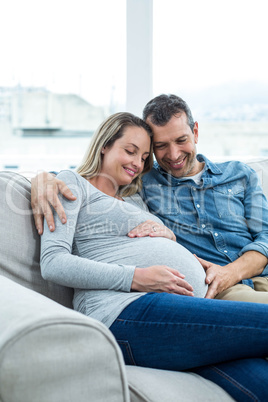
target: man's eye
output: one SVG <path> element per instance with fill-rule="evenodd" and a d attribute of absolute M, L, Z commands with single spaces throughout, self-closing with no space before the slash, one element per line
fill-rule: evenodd
<path fill-rule="evenodd" d="M 130 155 L 134 155 L 134 152 L 128 150 L 124 150 Z"/>
<path fill-rule="evenodd" d="M 160 149 L 165 147 L 165 144 L 161 144 L 163 145 L 154 145 L 155 150 L 156 149 Z"/>

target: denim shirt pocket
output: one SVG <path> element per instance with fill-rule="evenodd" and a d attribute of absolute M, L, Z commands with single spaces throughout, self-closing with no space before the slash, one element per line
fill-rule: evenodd
<path fill-rule="evenodd" d="M 218 213 L 219 218 L 228 218 L 234 219 L 237 217 L 244 217 L 244 204 L 243 204 L 245 189 L 243 183 L 239 183 L 232 183 L 221 185 L 215 186 L 213 189 L 214 200 L 216 209 Z"/>
<path fill-rule="evenodd" d="M 146 186 L 144 189 L 145 199 L 148 206 L 150 210 L 157 215 L 165 216 L 179 214 L 180 210 L 178 203 L 176 199 L 174 191 L 172 187 L 166 186 L 159 184 L 151 184 Z"/>

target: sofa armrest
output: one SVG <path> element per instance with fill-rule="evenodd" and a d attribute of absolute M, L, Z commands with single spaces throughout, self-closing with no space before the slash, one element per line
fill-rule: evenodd
<path fill-rule="evenodd" d="M 114 402 L 129 401 L 129 394 L 124 363 L 119 349 L 111 333 L 103 324 L 64 307 L 51 300 L 0 275 L 0 401 L 7 401 L 72 402 L 76 400 L 80 402 L 89 401 L 108 401 Z"/>

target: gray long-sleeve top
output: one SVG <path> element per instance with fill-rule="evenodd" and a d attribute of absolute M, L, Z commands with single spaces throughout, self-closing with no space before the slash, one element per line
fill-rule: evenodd
<path fill-rule="evenodd" d="M 160 237 L 128 238 L 127 233 L 137 225 L 149 219 L 162 223 L 157 217 L 149 213 L 139 197 L 129 197 L 122 201 L 106 195 L 92 185 L 78 174 L 72 171 L 61 171 L 57 178 L 63 180 L 77 197 L 76 201 L 69 201 L 61 196 L 61 200 L 67 216 L 67 223 L 63 225 L 54 213 L 56 228 L 55 232 L 50 232 L 46 224 L 41 241 L 41 271 L 44 278 L 75 289 L 74 300 L 74 309 L 99 320 L 109 327 L 126 306 L 144 294 L 140 292 L 131 292 L 131 288 L 135 267 L 143 268 L 153 265 L 167 265 L 178 270 L 186 275 L 186 279 L 194 288 L 195 296 L 204 297 L 206 292 L 205 275 L 201 266 L 192 254 L 176 242 Z"/>

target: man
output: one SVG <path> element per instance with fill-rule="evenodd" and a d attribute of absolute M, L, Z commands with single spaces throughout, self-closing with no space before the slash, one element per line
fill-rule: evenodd
<path fill-rule="evenodd" d="M 149 102 L 144 109 L 143 117 L 152 129 L 154 152 L 157 161 L 152 171 L 144 176 L 142 195 L 151 212 L 157 215 L 175 233 L 178 242 L 197 255 L 206 272 L 206 281 L 209 285 L 206 298 L 221 298 L 268 303 L 268 282 L 266 276 L 268 276 L 268 204 L 259 185 L 256 173 L 246 165 L 235 161 L 218 164 L 214 164 L 202 155 L 197 155 L 196 146 L 198 139 L 198 123 L 194 121 L 188 105 L 180 98 L 174 95 L 160 95 Z M 37 208 L 37 197 L 35 189 L 33 191 L 33 209 L 39 211 L 35 218 L 37 228 L 42 232 L 42 212 L 43 210 L 51 231 L 55 229 L 51 210 L 47 206 L 47 199 L 65 222 L 66 218 L 58 199 L 55 195 L 53 185 L 46 196 L 39 195 L 40 204 Z M 148 236 L 148 226 L 140 225 L 129 233 L 130 236 Z M 64 184 L 56 179 L 54 183 L 67 198 L 72 199 L 70 190 L 64 188 Z M 32 182 L 34 187 L 37 179 Z"/>

